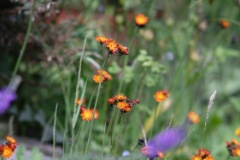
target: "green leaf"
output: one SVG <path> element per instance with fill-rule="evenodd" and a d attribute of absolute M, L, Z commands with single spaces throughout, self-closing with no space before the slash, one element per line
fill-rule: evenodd
<path fill-rule="evenodd" d="M 114 61 L 110 64 L 110 67 L 108 69 L 109 73 L 116 74 L 120 72 L 121 70 L 121 69 L 118 64 Z"/>

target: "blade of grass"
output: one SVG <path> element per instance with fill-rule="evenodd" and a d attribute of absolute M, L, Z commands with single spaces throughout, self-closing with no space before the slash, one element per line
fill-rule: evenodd
<path fill-rule="evenodd" d="M 56 141 L 56 122 L 57 112 L 58 104 L 56 104 L 55 108 L 54 119 L 53 132 L 53 159 L 57 158 L 55 157 L 56 155 L 55 149 Z"/>

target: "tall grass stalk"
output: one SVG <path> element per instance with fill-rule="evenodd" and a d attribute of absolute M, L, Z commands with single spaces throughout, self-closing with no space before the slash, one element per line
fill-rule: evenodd
<path fill-rule="evenodd" d="M 99 97 L 100 93 L 101 85 L 102 84 L 101 80 L 103 75 L 102 76 L 102 71 L 100 74 L 100 81 L 98 85 L 97 93 L 95 102 L 94 107 L 94 111 L 92 117 L 93 118 L 95 113 Z M 85 160 L 86 155 L 88 151 L 89 144 L 91 139 L 92 130 L 93 128 L 93 124 L 94 120 L 92 120 L 90 126 L 90 130 L 86 146 L 85 151 L 83 156 L 83 160 Z M 107 56 L 103 63 L 101 67 L 101 70 L 104 70 L 104 67 L 107 61 L 109 56 Z"/>
<path fill-rule="evenodd" d="M 57 158 L 56 157 L 55 144 L 56 146 L 56 125 L 57 117 L 56 119 L 57 115 L 58 104 L 56 104 L 55 109 L 54 117 L 53 132 L 53 159 Z"/>
<path fill-rule="evenodd" d="M 29 37 L 32 25 L 33 18 L 33 14 L 35 9 L 36 4 L 36 0 L 33 0 L 33 4 L 31 8 L 30 13 L 28 24 L 27 30 L 24 40 L 22 47 L 20 51 L 20 53 L 17 60 L 12 76 L 12 78 L 13 80 L 16 75 L 21 61 L 25 51 Z"/>
<path fill-rule="evenodd" d="M 211 110 L 212 106 L 214 102 L 214 100 L 216 96 L 216 89 L 211 96 L 210 96 L 208 105 L 206 117 L 205 122 L 203 134 L 203 139 L 202 143 L 203 143 L 205 136 L 206 129 L 207 123 L 209 116 L 209 114 Z"/>

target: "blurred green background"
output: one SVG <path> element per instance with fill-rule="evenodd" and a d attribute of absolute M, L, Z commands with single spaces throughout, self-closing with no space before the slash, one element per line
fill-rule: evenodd
<path fill-rule="evenodd" d="M 234 137 L 234 130 L 240 126 L 240 72 L 239 68 L 240 58 L 240 29 L 240 1 L 236 0 L 217 1 L 205 0 L 166 0 L 162 1 L 144 0 L 125 1 L 121 0 L 112 0 L 79 1 L 75 0 L 51 1 L 41 0 L 36 2 L 34 10 L 32 26 L 26 49 L 17 74 L 24 78 L 17 91 L 18 98 L 5 114 L 0 117 L 0 123 L 8 122 L 10 116 L 14 116 L 14 131 L 16 135 L 40 139 L 52 143 L 52 132 L 47 130 L 52 129 L 56 103 L 58 107 L 56 123 L 57 144 L 65 147 L 64 151 L 68 154 L 73 132 L 77 135 L 75 150 L 77 155 L 83 153 L 91 127 L 89 122 L 84 122 L 79 117 L 75 131 L 71 130 L 71 121 L 74 109 L 74 102 L 80 56 L 82 52 L 85 38 L 86 42 L 82 63 L 80 82 L 80 96 L 86 83 L 87 83 L 85 95 L 86 106 L 93 108 L 98 85 L 92 81 L 92 77 L 101 66 L 107 55 L 107 50 L 96 41 L 95 37 L 101 35 L 113 39 L 129 48 L 129 56 L 110 56 L 104 68 L 112 75 L 113 80 L 102 84 L 97 108 L 99 112 L 99 119 L 94 121 L 88 153 L 99 155 L 120 156 L 124 150 L 132 150 L 142 135 L 140 123 L 145 127 L 148 139 L 169 125 L 170 121 L 172 126 L 178 126 L 183 123 L 188 112 L 192 110 L 200 114 L 201 122 L 193 126 L 188 138 L 183 145 L 170 153 L 170 159 L 189 159 L 201 147 L 210 150 L 215 159 L 223 159 L 229 155 L 224 142 Z M 9 82 L 21 48 L 27 29 L 29 14 L 33 1 L 19 2 L 3 0 L 0 9 L 0 86 L 6 86 Z M 116 117 L 112 117 L 114 109 L 107 104 L 107 99 L 121 92 L 131 99 L 140 99 L 140 104 L 136 105 L 131 112 L 122 115 L 116 110 Z M 168 100 L 162 104 L 163 110 L 158 114 L 154 122 L 149 121 L 159 106 L 153 97 L 155 91 L 163 89 L 168 89 L 170 93 Z M 204 126 L 209 98 L 216 89 L 217 92 L 207 125 L 205 137 L 203 140 Z M 134 16 L 138 13 L 142 13 L 148 16 L 148 24 L 143 28 L 138 29 L 134 21 Z M 140 152 L 139 147 L 132 154 L 140 159 L 144 159 Z M 229 27 L 225 28 L 220 24 L 223 19 L 229 23 Z M 114 118 L 118 119 L 114 123 L 114 127 L 109 129 L 108 125 Z"/>

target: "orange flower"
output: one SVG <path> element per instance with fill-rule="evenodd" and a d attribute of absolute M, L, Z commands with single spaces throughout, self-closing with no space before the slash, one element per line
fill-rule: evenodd
<path fill-rule="evenodd" d="M 92 112 L 92 110 L 88 109 L 86 109 L 79 115 L 81 116 L 83 120 L 89 121 L 92 120 L 92 115 L 93 117 Z"/>
<path fill-rule="evenodd" d="M 191 123 L 195 124 L 200 122 L 200 120 L 199 115 L 195 112 L 192 111 L 187 114 L 188 121 L 189 119 Z"/>
<path fill-rule="evenodd" d="M 105 81 L 105 79 L 103 75 L 102 76 L 98 74 L 95 74 L 93 77 L 93 81 L 96 83 L 101 83 Z"/>
<path fill-rule="evenodd" d="M 190 160 L 202 160 L 202 159 L 199 155 L 195 155 L 191 157 L 193 158 Z"/>
<path fill-rule="evenodd" d="M 139 13 L 139 15 L 138 13 L 135 17 L 135 21 L 136 25 L 138 25 L 140 27 L 144 27 L 148 21 L 148 17 L 147 17 L 144 15 Z"/>
<path fill-rule="evenodd" d="M 107 80 L 112 80 L 112 78 L 110 74 L 104 70 L 98 70 L 97 72 L 100 76 L 102 74 L 106 81 Z"/>
<path fill-rule="evenodd" d="M 240 127 L 236 129 L 234 133 L 235 133 L 236 136 L 240 136 Z"/>
<path fill-rule="evenodd" d="M 6 136 L 6 140 L 9 141 L 5 144 L 7 145 L 14 151 L 17 146 L 18 145 L 16 140 L 8 135 Z"/>
<path fill-rule="evenodd" d="M 121 101 L 117 103 L 117 108 L 121 109 L 119 110 L 126 108 L 128 108 L 129 104 L 123 101 Z"/>
<path fill-rule="evenodd" d="M 3 146 L 1 146 L 0 149 L 0 153 L 3 158 L 10 158 L 13 154 L 13 150 L 7 145 Z"/>
<path fill-rule="evenodd" d="M 80 105 L 81 99 L 79 97 L 76 101 L 76 104 L 79 105 Z M 82 102 L 81 106 L 82 105 L 87 101 L 84 99 L 83 98 Z"/>
<path fill-rule="evenodd" d="M 112 105 L 114 104 L 116 99 L 114 98 L 116 97 L 111 97 L 113 98 L 108 98 L 108 102 L 111 106 Z"/>
<path fill-rule="evenodd" d="M 230 25 L 228 21 L 223 19 L 223 20 L 220 21 L 220 23 L 221 27 L 226 29 L 227 27 L 228 29 Z"/>
<path fill-rule="evenodd" d="M 240 145 L 238 141 L 236 139 L 232 138 L 232 142 L 228 142 L 227 140 L 226 144 L 227 148 L 231 156 L 233 156 L 240 157 Z"/>
<path fill-rule="evenodd" d="M 84 111 L 83 109 L 81 113 L 80 111 L 80 116 L 81 116 L 83 120 L 90 121 L 94 119 L 97 119 L 99 117 L 99 113 L 96 109 L 95 112 L 96 113 L 94 113 L 94 109 L 84 109 Z M 93 116 L 93 112 L 94 114 Z"/>
<path fill-rule="evenodd" d="M 7 141 L 13 144 L 17 144 L 17 142 L 14 138 L 9 136 L 8 134 L 6 137 L 6 139 Z"/>
<path fill-rule="evenodd" d="M 101 83 L 108 80 L 112 80 L 112 78 L 110 74 L 107 74 L 109 73 L 103 70 L 98 70 L 97 72 L 93 77 L 93 81 L 96 83 L 100 83 L 101 81 Z"/>
<path fill-rule="evenodd" d="M 118 48 L 121 54 L 128 55 L 128 48 L 123 46 L 124 45 L 118 44 Z"/>
<path fill-rule="evenodd" d="M 240 146 L 238 145 L 237 147 L 233 149 L 231 153 L 232 153 L 233 156 L 240 157 Z"/>
<path fill-rule="evenodd" d="M 160 158 L 164 158 L 164 156 L 163 151 L 162 153 L 161 151 L 157 153 L 158 157 Z"/>
<path fill-rule="evenodd" d="M 109 40 L 107 37 L 101 36 L 97 36 L 95 39 L 102 44 L 107 43 Z"/>
<path fill-rule="evenodd" d="M 161 102 L 165 100 L 169 97 L 170 94 L 169 94 L 168 90 L 162 90 L 164 91 L 159 90 L 161 91 L 157 91 L 154 96 L 154 97 L 157 102 Z"/>
<path fill-rule="evenodd" d="M 92 118 L 97 119 L 99 117 L 99 113 L 96 109 L 94 113 L 94 109 L 91 109 L 92 114 L 94 114 L 94 117 Z"/>
<path fill-rule="evenodd" d="M 106 46 L 110 52 L 110 53 L 115 54 L 118 52 L 118 47 L 117 43 L 113 40 L 109 40 L 106 44 Z"/>
<path fill-rule="evenodd" d="M 127 97 L 121 94 L 117 95 L 115 97 L 117 101 L 123 101 L 127 99 Z"/>
<path fill-rule="evenodd" d="M 200 148 L 198 154 L 193 156 L 192 155 L 192 160 L 214 160 L 214 158 L 210 155 L 210 151 L 206 150 L 207 149 Z"/>

